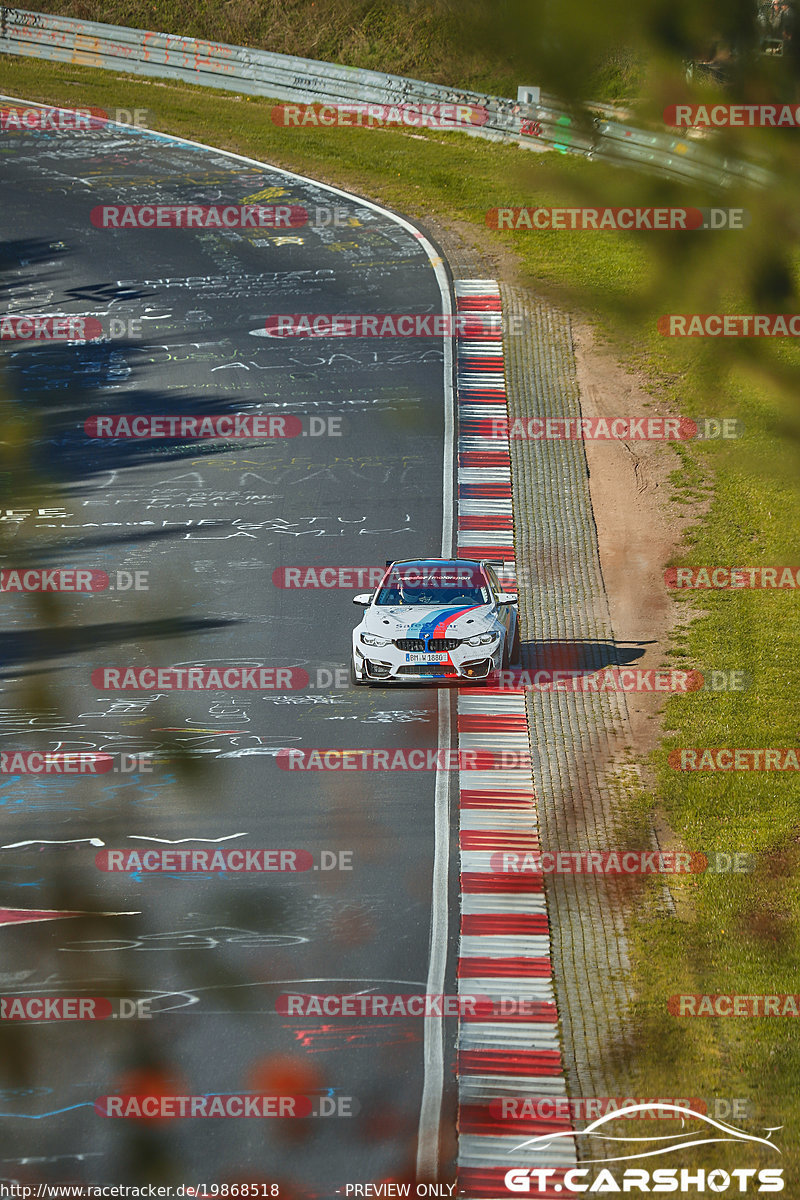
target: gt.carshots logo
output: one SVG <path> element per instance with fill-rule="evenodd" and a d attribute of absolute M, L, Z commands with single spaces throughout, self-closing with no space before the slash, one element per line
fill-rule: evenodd
<path fill-rule="evenodd" d="M 660 1155 L 685 1155 L 694 1146 L 716 1144 L 737 1145 L 752 1158 L 757 1151 L 761 1158 L 765 1150 L 780 1156 L 781 1151 L 771 1138 L 777 1127 L 764 1130 L 766 1137 L 747 1133 L 725 1122 L 681 1104 L 667 1101 L 636 1102 L 598 1117 L 582 1130 L 558 1129 L 527 1139 L 513 1148 L 542 1156 L 565 1137 L 579 1146 L 585 1166 L 573 1168 L 514 1167 L 505 1172 L 504 1183 L 508 1193 L 553 1196 L 557 1192 L 602 1194 L 611 1193 L 659 1193 L 672 1192 L 700 1194 L 744 1193 L 751 1189 L 760 1193 L 781 1192 L 784 1188 L 783 1169 L 745 1166 L 732 1169 L 675 1166 L 654 1168 L 649 1160 Z M 628 1119 L 645 1114 L 654 1119 L 681 1118 L 680 1130 L 650 1134 L 630 1127 Z M 613 1156 L 606 1159 L 592 1157 L 611 1137 L 614 1142 Z M 647 1167 L 628 1167 L 620 1164 L 638 1159 L 648 1159 Z"/>
<path fill-rule="evenodd" d="M 755 1191 L 759 1193 L 776 1193 L 784 1190 L 783 1170 L 779 1168 L 738 1168 L 730 1171 L 681 1168 L 658 1168 L 651 1170 L 632 1168 L 620 1170 L 576 1168 L 565 1171 L 552 1168 L 513 1168 L 504 1175 L 505 1188 L 511 1193 L 553 1196 L 553 1189 L 575 1194 L 582 1193 L 602 1194 L 613 1193 L 692 1193 L 717 1195 L 728 1192 L 741 1195 L 749 1190 L 750 1185 L 757 1184 Z"/>

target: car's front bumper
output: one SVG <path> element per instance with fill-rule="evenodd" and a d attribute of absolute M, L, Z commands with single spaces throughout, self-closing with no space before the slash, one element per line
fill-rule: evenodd
<path fill-rule="evenodd" d="M 444 661 L 423 663 L 414 661 L 414 655 L 402 651 L 391 645 L 384 647 L 368 647 L 356 641 L 353 648 L 354 667 L 357 678 L 366 681 L 380 683 L 396 683 L 450 681 L 480 682 L 487 679 L 492 672 L 501 669 L 503 652 L 502 641 L 493 646 L 462 647 L 441 656 Z"/>

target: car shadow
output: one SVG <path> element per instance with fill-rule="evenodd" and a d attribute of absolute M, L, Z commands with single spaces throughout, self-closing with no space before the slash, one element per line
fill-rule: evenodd
<path fill-rule="evenodd" d="M 565 639 L 545 641 L 534 640 L 521 643 L 522 664 L 525 669 L 550 670 L 563 670 L 575 672 L 590 672 L 613 666 L 624 666 L 637 661 L 644 655 L 646 646 L 655 645 L 654 641 L 629 641 L 621 642 L 590 639 L 580 640 Z"/>

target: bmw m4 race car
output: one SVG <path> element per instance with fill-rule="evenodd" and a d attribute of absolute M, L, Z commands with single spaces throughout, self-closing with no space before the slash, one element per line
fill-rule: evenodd
<path fill-rule="evenodd" d="M 391 562 L 375 592 L 354 596 L 354 603 L 365 607 L 363 618 L 353 633 L 351 677 L 355 684 L 408 682 L 439 680 L 483 682 L 495 671 L 514 663 L 519 658 L 519 634 L 516 608 L 517 594 L 503 592 L 492 563 L 457 559 L 427 559 Z"/>

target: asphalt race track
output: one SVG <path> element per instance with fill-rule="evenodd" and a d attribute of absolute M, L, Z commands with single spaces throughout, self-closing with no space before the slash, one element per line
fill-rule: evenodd
<path fill-rule="evenodd" d="M 22 134 L 2 159 L 3 242 L 0 246 L 2 312 L 92 316 L 114 335 L 86 343 L 2 342 L 11 408 L 36 422 L 35 466 L 52 491 L 3 511 L 3 567 L 90 568 L 110 575 L 114 589 L 57 598 L 35 610 L 29 596 L 7 594 L 0 642 L 0 750 L 111 753 L 115 769 L 99 777 L 1 774 L 0 908 L 80 914 L 0 927 L 2 996 L 125 997 L 149 1002 L 151 1019 L 4 1022 L 0 1029 L 0 1178 L 103 1183 L 278 1182 L 284 1196 L 331 1196 L 347 1181 L 412 1179 L 419 1150 L 435 1180 L 453 1179 L 452 1022 L 373 1018 L 290 1017 L 276 1010 L 283 992 L 425 992 L 432 938 L 450 946 L 444 990 L 453 992 L 454 929 L 444 893 L 432 904 L 433 853 L 448 850 L 448 777 L 434 771 L 283 771 L 277 751 L 288 748 L 449 746 L 449 695 L 434 688 L 355 689 L 346 675 L 356 587 L 287 589 L 274 585 L 273 572 L 298 565 L 369 568 L 388 559 L 450 554 L 449 396 L 442 338 L 267 338 L 264 321 L 279 313 L 441 313 L 441 278 L 419 236 L 385 213 L 274 169 L 164 138 L 110 127 L 88 133 Z M 115 1119 L 96 1112 L 97 1098 L 118 1094 L 223 1095 L 262 1092 L 333 1097 L 344 1115 L 301 1119 Z M 338 220 L 284 229 L 102 229 L 89 219 L 97 205 L 284 205 L 341 210 Z M 298 436 L 244 440 L 96 439 L 83 430 L 88 418 L 118 414 L 244 414 L 299 416 Z M 208 871 L 106 872 L 95 864 L 99 849 L 167 849 L 176 841 L 186 848 L 294 848 L 311 852 L 314 870 L 275 874 Z M 176 666 L 301 668 L 309 684 L 289 690 L 123 691 L 93 686 L 93 670 Z M 121 754 L 151 756 L 127 773 L 116 769 Z M 441 1096 L 444 1149 L 435 1150 Z"/>

